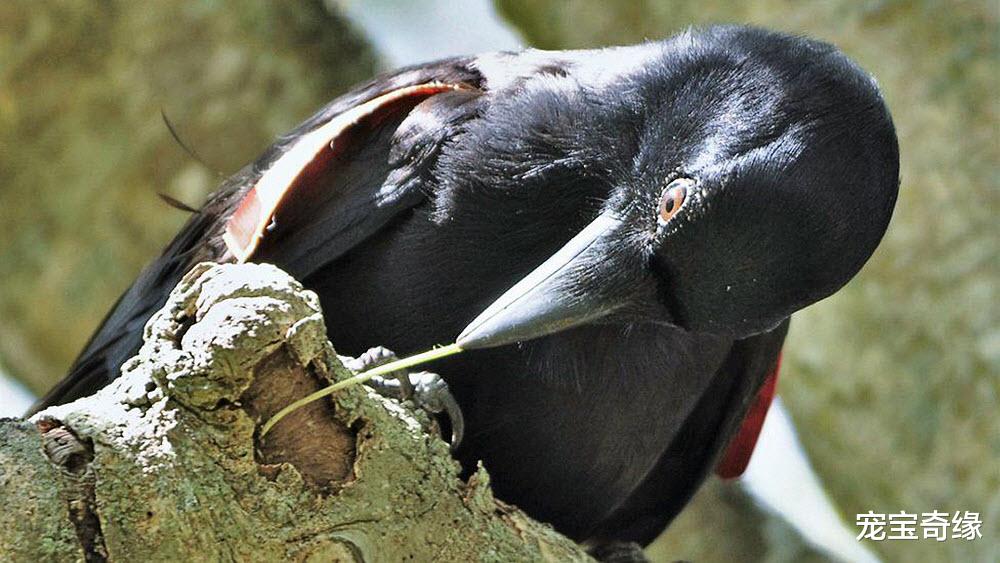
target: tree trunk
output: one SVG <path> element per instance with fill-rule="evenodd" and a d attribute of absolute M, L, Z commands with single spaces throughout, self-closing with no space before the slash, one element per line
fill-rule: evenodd
<path fill-rule="evenodd" d="M 493 498 L 484 469 L 464 483 L 444 441 L 423 431 L 430 421 L 362 386 L 354 387 L 299 410 L 280 422 L 265 439 L 258 439 L 259 426 L 283 405 L 348 374 L 327 339 L 316 295 L 273 266 L 201 264 L 183 280 L 147 325 L 142 350 L 123 367 L 123 376 L 96 395 L 41 412 L 30 421 L 8 419 L 0 424 L 0 555 L 18 561 L 65 560 L 167 560 L 458 561 L 587 560 L 579 546 Z"/>

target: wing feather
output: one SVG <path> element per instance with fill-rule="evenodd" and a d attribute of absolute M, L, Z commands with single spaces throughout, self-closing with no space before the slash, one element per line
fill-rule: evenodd
<path fill-rule="evenodd" d="M 295 269 L 296 259 L 281 261 L 283 251 L 299 258 L 312 255 L 316 245 L 328 245 L 330 250 L 321 254 L 322 260 L 331 261 L 387 224 L 395 216 L 424 200 L 419 183 L 413 181 L 436 153 L 435 147 L 395 147 L 388 127 L 397 127 L 413 108 L 424 101 L 456 90 L 467 91 L 476 98 L 484 79 L 467 56 L 405 68 L 378 77 L 337 98 L 265 150 L 259 158 L 223 182 L 156 260 L 147 266 L 111 310 L 68 371 L 68 375 L 32 407 L 28 414 L 91 394 L 120 376 L 120 365 L 138 351 L 142 341 L 142 330 L 151 315 L 164 304 L 170 291 L 193 265 L 203 261 L 267 260 Z M 474 115 L 473 103 L 465 105 L 461 112 L 453 111 L 449 123 L 456 124 Z M 423 153 L 426 158 L 394 162 L 399 152 Z M 417 136 L 425 141 L 438 139 L 440 132 L 427 132 Z M 338 226 L 317 237 L 317 229 L 333 224 Z M 350 146 L 370 141 L 379 143 L 377 148 Z M 311 180 L 322 180 L 322 186 L 303 189 Z M 283 226 L 274 233 L 268 229 L 276 219 Z M 412 145 L 412 133 L 399 139 Z"/>

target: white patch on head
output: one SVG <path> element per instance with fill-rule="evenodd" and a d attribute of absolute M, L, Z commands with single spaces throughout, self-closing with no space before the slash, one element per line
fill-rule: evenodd
<path fill-rule="evenodd" d="M 474 63 L 475 68 L 484 75 L 487 89 L 494 91 L 510 89 L 524 79 L 536 74 L 538 70 L 556 64 L 563 66 L 572 79 L 594 89 L 618 83 L 625 77 L 640 71 L 652 61 L 664 57 L 663 45 L 651 44 L 588 50 L 554 51 L 531 49 L 518 53 L 490 53 L 478 57 Z"/>

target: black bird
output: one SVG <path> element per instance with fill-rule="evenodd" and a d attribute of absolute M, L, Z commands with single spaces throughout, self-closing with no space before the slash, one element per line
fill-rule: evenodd
<path fill-rule="evenodd" d="M 498 495 L 577 540 L 597 547 L 623 541 L 647 544 L 666 527 L 714 466 L 731 476 L 743 470 L 769 399 L 790 314 L 833 293 L 857 273 L 885 233 L 898 191 L 898 148 L 892 121 L 873 79 L 831 45 L 748 27 L 715 27 L 635 46 L 596 50 L 503 52 L 418 65 L 381 76 L 335 100 L 225 182 L 119 301 L 65 378 L 38 406 L 62 403 L 93 392 L 118 376 L 120 364 L 138 349 L 143 324 L 186 270 L 200 260 L 274 262 L 316 291 L 333 319 L 328 336 L 341 353 L 358 354 L 378 344 L 407 355 L 458 338 L 468 351 L 431 367 L 445 378 L 465 414 L 466 436 L 456 454 L 468 470 L 483 459 Z"/>

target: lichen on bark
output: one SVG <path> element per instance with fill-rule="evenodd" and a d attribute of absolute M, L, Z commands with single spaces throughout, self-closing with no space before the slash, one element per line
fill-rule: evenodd
<path fill-rule="evenodd" d="M 260 441 L 259 426 L 279 408 L 333 380 L 349 376 L 327 339 L 317 297 L 273 265 L 197 265 L 174 290 L 165 306 L 147 324 L 144 344 L 138 355 L 123 366 L 123 376 L 93 396 L 39 413 L 30 421 L 0 421 L 0 500 L 9 510 L 0 511 L 0 551 L 15 560 L 276 560 L 398 561 L 407 559 L 448 561 L 587 560 L 577 545 L 493 498 L 485 470 L 464 483 L 444 441 L 425 432 L 420 416 L 364 387 L 354 387 L 291 414 Z"/>

